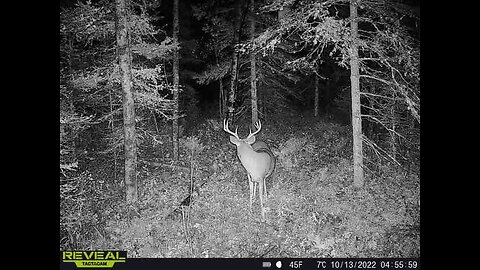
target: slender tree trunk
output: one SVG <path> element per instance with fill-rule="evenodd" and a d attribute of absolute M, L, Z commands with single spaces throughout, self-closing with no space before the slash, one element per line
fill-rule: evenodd
<path fill-rule="evenodd" d="M 360 108 L 360 94 L 359 71 L 358 46 L 357 42 L 358 34 L 357 9 L 357 0 L 350 0 L 350 5 L 351 35 L 352 41 L 350 51 L 351 82 L 352 112 L 353 142 L 354 177 L 353 183 L 355 187 L 362 187 L 364 183 L 363 161 L 362 142 L 362 132 Z"/>
<path fill-rule="evenodd" d="M 267 121 L 268 115 L 266 114 L 265 92 L 263 91 L 259 91 L 261 92 L 257 93 L 258 109 L 259 113 L 264 121 Z"/>
<path fill-rule="evenodd" d="M 228 117 L 229 119 L 233 119 L 234 115 L 234 109 L 235 111 L 234 105 L 235 101 L 236 85 L 237 70 L 238 62 L 238 56 L 236 52 L 234 52 L 233 55 L 232 67 L 231 74 L 231 78 L 230 89 L 228 97 Z"/>
<path fill-rule="evenodd" d="M 250 67 L 251 75 L 250 73 L 251 91 L 251 99 L 252 121 L 252 127 L 258 120 L 258 112 L 257 97 L 256 74 L 256 64 L 255 53 L 253 49 L 250 54 Z M 251 17 L 250 24 L 250 34 L 252 42 L 252 44 L 255 37 L 255 21 L 254 6 L 255 2 L 254 0 L 250 0 L 250 13 Z"/>
<path fill-rule="evenodd" d="M 173 152 L 173 158 L 176 162 L 178 159 L 179 146 L 178 137 L 179 125 L 178 121 L 179 115 L 179 48 L 174 50 L 173 63 L 173 92 L 174 106 L 173 119 L 172 130 Z M 179 27 L 178 4 L 178 0 L 173 0 L 173 40 L 174 44 L 178 45 Z"/>
<path fill-rule="evenodd" d="M 73 36 L 69 35 L 66 42 L 68 45 L 68 49 L 67 47 L 68 53 L 67 57 L 68 69 L 68 74 L 73 74 L 74 70 L 73 69 L 73 56 L 74 52 L 73 45 Z M 70 113 L 74 114 L 75 110 L 74 100 L 76 100 L 76 88 L 71 88 L 73 89 L 67 93 L 69 93 L 67 101 L 68 103 L 68 109 Z M 77 155 L 76 140 L 72 138 L 71 139 L 69 138 L 68 142 L 68 147 L 73 150 L 72 153 L 72 162 L 78 161 L 77 160 Z M 67 136 L 71 137 L 73 133 L 71 133 Z"/>
<path fill-rule="evenodd" d="M 390 141 L 389 139 L 390 145 L 390 151 L 391 157 L 395 160 L 397 160 L 397 156 L 396 141 L 396 130 L 397 126 L 396 107 L 396 96 L 394 91 L 393 90 L 391 94 L 392 100 L 392 104 L 390 109 L 391 127 L 392 131 L 388 132 L 390 133 Z"/>
<path fill-rule="evenodd" d="M 330 99 L 331 94 L 331 90 L 330 85 L 331 85 L 329 80 L 326 80 L 324 86 L 323 90 L 324 94 L 324 98 L 322 99 L 322 103 L 323 107 L 322 111 L 326 113 L 330 113 L 330 109 L 331 97 Z"/>
<path fill-rule="evenodd" d="M 314 106 L 314 116 L 317 117 L 318 117 L 319 103 L 319 78 L 317 74 L 315 72 L 315 89 Z M 318 70 L 317 67 L 316 69 Z"/>
<path fill-rule="evenodd" d="M 236 96 L 236 83 L 238 60 L 238 56 L 235 52 L 233 56 L 231 75 L 230 89 L 228 97 L 228 116 L 229 120 L 234 118 L 234 114 L 235 106 L 234 108 Z"/>
<path fill-rule="evenodd" d="M 219 81 L 219 113 L 220 119 L 223 119 L 225 115 L 226 102 L 225 97 L 223 90 L 223 78 L 220 78 Z M 218 53 L 215 49 L 215 59 L 217 67 L 219 67 L 219 51 Z"/>
<path fill-rule="evenodd" d="M 77 95 L 78 91 L 76 87 L 73 87 L 71 91 L 69 96 L 68 101 L 69 112 L 73 115 L 75 112 L 75 105 L 74 101 L 77 100 Z M 69 45 L 68 52 L 69 53 L 68 58 L 68 70 L 70 75 L 73 74 L 73 52 L 74 54 L 73 47 L 73 37 L 70 37 L 68 41 Z M 76 140 L 71 138 L 70 142 L 70 146 L 73 151 L 72 150 L 73 161 L 77 161 L 77 153 L 78 153 L 76 145 Z"/>
<path fill-rule="evenodd" d="M 223 77 L 220 81 L 219 88 L 221 88 L 222 100 L 222 119 L 226 116 L 227 112 L 227 95 L 225 89 L 225 87 L 223 81 Z"/>
<path fill-rule="evenodd" d="M 223 93 L 223 82 L 221 78 L 219 81 L 219 115 L 220 119 L 223 119 L 224 117 L 224 98 L 225 100 Z"/>
<path fill-rule="evenodd" d="M 123 109 L 124 131 L 125 163 L 125 174 L 126 196 L 126 200 L 128 203 L 137 201 L 138 196 L 137 189 L 136 171 L 137 157 L 137 150 L 135 140 L 135 127 L 134 92 L 132 85 L 131 60 L 129 38 L 129 31 L 127 21 L 128 10 L 127 7 L 126 0 L 116 0 L 117 26 L 117 46 L 120 70 L 121 83 L 123 94 Z"/>
<path fill-rule="evenodd" d="M 233 120 L 234 116 L 234 110 L 235 110 L 234 106 L 236 94 L 237 79 L 238 65 L 238 58 L 239 56 L 237 51 L 235 48 L 239 42 L 239 38 L 241 21 L 241 5 L 243 1 L 237 1 L 236 10 L 234 33 L 233 48 L 232 60 L 231 77 L 230 90 L 229 94 L 228 115 L 229 119 Z"/>
<path fill-rule="evenodd" d="M 113 106 L 113 99 L 112 95 L 114 94 L 113 91 L 115 90 L 111 89 L 113 90 L 109 91 L 109 98 L 110 112 L 111 114 L 109 123 L 110 127 L 111 131 L 110 129 L 111 134 L 114 134 L 115 130 L 115 125 L 114 121 L 115 117 L 113 113 L 114 109 Z M 117 148 L 114 148 L 113 151 L 114 171 L 113 169 L 114 175 L 114 179 L 116 182 L 117 178 Z"/>

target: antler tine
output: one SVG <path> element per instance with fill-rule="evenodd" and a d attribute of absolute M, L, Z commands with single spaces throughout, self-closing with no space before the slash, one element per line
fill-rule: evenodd
<path fill-rule="evenodd" d="M 224 131 L 232 135 L 238 139 L 239 139 L 238 132 L 237 134 L 238 128 L 237 126 L 235 133 L 230 130 L 228 126 L 228 120 L 226 119 L 224 119 Z"/>
<path fill-rule="evenodd" d="M 261 123 L 259 119 L 255 124 L 255 126 L 257 129 L 256 131 L 252 133 L 250 128 L 250 133 L 247 138 L 247 139 L 251 137 L 259 132 L 260 132 L 262 125 L 261 127 Z"/>

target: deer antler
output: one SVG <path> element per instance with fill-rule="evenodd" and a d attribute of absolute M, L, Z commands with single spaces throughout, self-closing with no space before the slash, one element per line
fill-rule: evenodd
<path fill-rule="evenodd" d="M 240 140 L 240 139 L 237 132 L 238 130 L 238 126 L 235 131 L 236 132 L 231 132 L 233 131 L 229 130 L 228 123 L 227 119 L 224 119 L 224 131 L 230 134 L 235 137 L 239 140 Z"/>
<path fill-rule="evenodd" d="M 259 119 L 255 124 L 255 126 L 257 129 L 256 131 L 252 133 L 250 128 L 249 134 L 250 133 L 247 137 L 246 139 L 248 139 L 259 132 L 260 132 L 262 125 L 261 127 L 261 123 Z"/>

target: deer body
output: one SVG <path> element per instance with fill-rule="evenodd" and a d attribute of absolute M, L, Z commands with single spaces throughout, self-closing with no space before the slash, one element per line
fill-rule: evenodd
<path fill-rule="evenodd" d="M 260 182 L 259 178 L 260 179 L 268 176 L 271 164 L 272 166 L 272 157 L 269 153 L 265 152 L 258 152 L 254 150 L 250 144 L 244 143 L 240 143 L 237 147 L 237 155 L 241 162 L 243 166 L 250 175 L 255 182 Z"/>
<path fill-rule="evenodd" d="M 273 153 L 265 142 L 261 141 L 254 141 L 256 142 L 252 144 L 252 149 L 258 153 L 267 153 L 270 157 L 270 165 L 266 176 L 264 177 L 266 178 L 270 176 L 273 172 L 275 167 L 275 158 Z"/>
<path fill-rule="evenodd" d="M 237 129 L 234 133 L 228 129 L 228 122 L 224 120 L 224 129 L 227 133 L 231 134 L 230 138 L 230 142 L 236 145 L 237 151 L 237 155 L 246 171 L 249 182 L 250 194 L 250 212 L 252 206 L 253 200 L 255 196 L 257 183 L 258 184 L 262 218 L 263 220 L 265 215 L 264 204 L 264 199 L 266 202 L 266 188 L 265 179 L 272 174 L 275 164 L 275 159 L 273 154 L 270 150 L 265 142 L 259 141 L 255 142 L 255 134 L 259 132 L 261 128 L 261 124 L 259 121 L 256 125 L 257 129 L 253 134 L 250 130 L 249 136 L 245 139 L 238 138 Z"/>

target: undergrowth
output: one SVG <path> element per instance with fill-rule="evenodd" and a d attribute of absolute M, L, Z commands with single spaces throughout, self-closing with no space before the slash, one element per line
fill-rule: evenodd
<path fill-rule="evenodd" d="M 221 121 L 211 120 L 201 125 L 196 136 L 200 149 L 193 156 L 184 151 L 184 167 L 190 167 L 190 162 L 194 162 L 193 176 L 195 191 L 190 195 L 190 174 L 174 170 L 143 167 L 139 203 L 135 206 L 126 205 L 119 200 L 103 214 L 106 220 L 104 229 L 106 235 L 88 243 L 91 248 L 128 250 L 128 257 L 195 257 L 200 258 L 225 257 L 420 257 L 420 251 L 420 214 L 419 178 L 414 174 L 404 173 L 401 169 L 390 166 L 380 166 L 378 174 L 367 173 L 364 188 L 355 190 L 352 185 L 352 171 L 350 130 L 343 126 L 322 121 L 305 130 L 292 129 L 291 133 L 279 132 L 283 127 L 263 133 L 258 138 L 267 138 L 277 159 L 275 173 L 267 180 L 268 202 L 265 222 L 261 222 L 259 201 L 257 196 L 251 214 L 249 210 L 248 185 L 245 171 L 236 157 L 235 149 L 228 141 L 228 136 L 221 131 Z"/>

